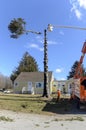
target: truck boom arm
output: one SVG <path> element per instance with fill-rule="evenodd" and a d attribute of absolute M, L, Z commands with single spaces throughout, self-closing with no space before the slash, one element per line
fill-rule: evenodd
<path fill-rule="evenodd" d="M 86 51 L 86 43 L 85 41 L 81 51 L 82 53 L 81 58 L 80 56 L 80 61 L 78 62 L 78 66 L 75 73 L 74 78 L 76 78 L 77 79 L 82 77 L 82 70 L 83 72 L 82 65 L 83 61 Z"/>

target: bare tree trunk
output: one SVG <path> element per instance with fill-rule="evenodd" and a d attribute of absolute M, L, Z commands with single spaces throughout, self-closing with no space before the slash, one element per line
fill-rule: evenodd
<path fill-rule="evenodd" d="M 48 57 L 47 52 L 48 54 L 47 44 L 47 40 L 46 36 L 47 30 L 45 28 L 44 33 L 44 86 L 43 93 L 43 97 L 49 97 L 49 93 L 48 88 L 49 90 L 48 81 Z"/>

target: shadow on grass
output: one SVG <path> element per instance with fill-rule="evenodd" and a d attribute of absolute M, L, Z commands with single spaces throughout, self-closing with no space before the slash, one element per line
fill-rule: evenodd
<path fill-rule="evenodd" d="M 76 100 L 72 100 L 70 101 L 69 99 L 65 99 L 61 98 L 59 101 L 55 101 L 57 100 L 53 98 L 49 103 L 48 101 L 46 105 L 43 109 L 43 111 L 51 112 L 57 114 L 86 114 L 86 107 L 80 108 L 82 109 L 77 109 L 77 101 Z"/>

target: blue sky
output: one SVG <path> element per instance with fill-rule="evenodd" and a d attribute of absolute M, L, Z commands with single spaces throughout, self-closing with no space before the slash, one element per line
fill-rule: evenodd
<path fill-rule="evenodd" d="M 43 44 L 44 34 L 43 36 L 44 29 L 47 29 L 47 24 L 57 25 L 72 26 L 76 26 L 86 28 L 86 0 L 0 0 L 0 71 L 3 75 L 10 76 L 10 75 L 15 68 L 19 65 L 19 61 L 20 61 L 24 53 L 27 51 L 35 58 L 38 64 L 41 71 L 43 71 Z M 59 28 L 55 28 L 54 27 L 53 32 L 47 32 L 48 48 L 48 66 L 49 71 L 53 71 L 54 77 L 57 79 L 66 79 L 67 76 L 71 68 L 71 67 L 75 61 L 80 59 L 81 54 L 81 50 L 84 42 L 86 39 L 86 31 L 84 30 L 80 30 Z M 10 38 L 10 33 L 8 29 L 8 25 L 12 19 L 16 18 L 20 18 L 19 17 L 23 18 L 26 21 L 27 25 L 27 30 L 31 29 L 35 31 L 39 31 L 42 32 L 42 35 L 38 35 L 29 33 L 28 35 L 23 35 L 17 39 L 14 39 Z M 86 67 L 86 58 L 84 58 L 84 67 Z"/>

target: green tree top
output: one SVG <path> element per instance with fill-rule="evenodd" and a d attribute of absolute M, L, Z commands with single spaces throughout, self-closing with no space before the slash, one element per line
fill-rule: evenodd
<path fill-rule="evenodd" d="M 67 79 L 69 79 L 73 77 L 74 77 L 76 70 L 76 69 L 78 66 L 78 61 L 75 61 L 72 67 L 71 66 L 71 71 L 69 73 L 67 77 Z"/>
<path fill-rule="evenodd" d="M 67 79 L 73 78 L 76 72 L 77 66 L 78 68 L 78 63 L 80 62 L 77 61 L 76 60 L 71 68 L 71 72 L 70 70 L 68 77 L 67 75 Z M 83 64 L 81 65 L 82 69 L 82 75 L 85 76 L 86 76 L 85 68 L 84 68 Z"/>
<path fill-rule="evenodd" d="M 24 19 L 20 18 L 15 19 L 15 17 L 12 21 L 11 19 L 10 25 L 9 23 L 8 28 L 12 34 L 11 37 L 14 38 L 18 38 L 20 35 L 24 34 L 26 29 L 25 28 L 26 21 L 25 23 Z"/>
<path fill-rule="evenodd" d="M 24 19 L 20 18 L 15 19 L 15 17 L 12 21 L 11 19 L 10 25 L 9 23 L 8 28 L 11 33 L 10 37 L 11 35 L 11 38 L 20 38 L 18 37 L 25 33 L 28 34 L 29 32 L 37 34 L 41 34 L 41 32 L 37 32 L 32 30 L 26 30 L 26 26 L 25 28 L 26 23 Z"/>
<path fill-rule="evenodd" d="M 21 72 L 32 72 L 39 71 L 39 70 L 36 60 L 27 52 L 25 52 L 20 62 L 19 63 L 18 67 L 13 71 L 10 77 L 13 82 Z"/>

